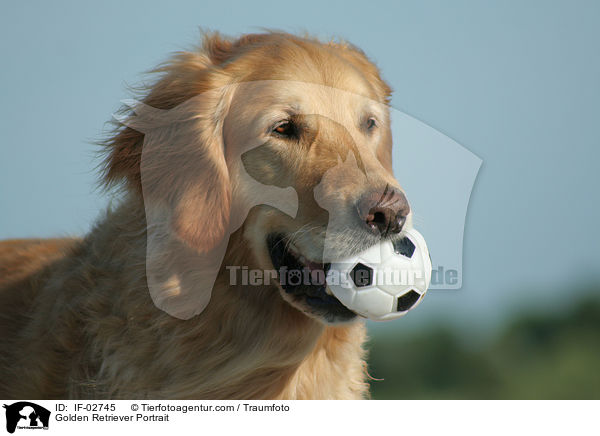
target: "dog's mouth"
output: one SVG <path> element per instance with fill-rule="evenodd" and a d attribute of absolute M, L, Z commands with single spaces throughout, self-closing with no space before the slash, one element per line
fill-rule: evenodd
<path fill-rule="evenodd" d="M 278 274 L 279 283 L 287 300 L 302 311 L 330 323 L 346 322 L 358 316 L 346 307 L 328 290 L 326 278 L 331 264 L 309 260 L 294 246 L 289 241 L 284 234 L 272 234 L 267 237 L 267 246 L 272 263 Z"/>

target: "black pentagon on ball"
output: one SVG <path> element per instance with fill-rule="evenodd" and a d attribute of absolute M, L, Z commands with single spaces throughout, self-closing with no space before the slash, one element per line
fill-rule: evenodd
<path fill-rule="evenodd" d="M 397 304 L 397 312 L 403 312 L 409 310 L 418 300 L 422 296 L 412 289 L 404 295 L 398 297 Z"/>
<path fill-rule="evenodd" d="M 395 253 L 400 254 L 406 257 L 411 258 L 414 253 L 416 247 L 412 241 L 408 237 L 404 237 L 401 239 L 392 241 L 393 246 Z"/>
<path fill-rule="evenodd" d="M 373 277 L 374 273 L 372 268 L 368 266 L 358 262 L 350 272 L 350 276 L 353 282 L 358 288 L 363 287 L 370 286 L 373 282 Z"/>

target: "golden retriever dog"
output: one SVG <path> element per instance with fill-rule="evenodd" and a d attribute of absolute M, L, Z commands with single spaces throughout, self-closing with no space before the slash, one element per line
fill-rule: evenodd
<path fill-rule="evenodd" d="M 345 42 L 320 42 L 311 38 L 273 32 L 247 35 L 235 40 L 207 33 L 200 48 L 178 54 L 156 69 L 156 80 L 143 92 L 139 104 L 127 103 L 114 131 L 103 144 L 105 153 L 103 183 L 121 194 L 119 200 L 83 239 L 11 240 L 0 243 L 0 366 L 2 398 L 71 399 L 358 399 L 368 397 L 364 322 L 333 296 L 325 283 L 284 281 L 277 274 L 243 280 L 247 271 L 308 271 L 317 275 L 327 271 L 332 260 L 344 258 L 374 245 L 383 238 L 397 238 L 402 229 L 412 225 L 410 207 L 392 172 L 392 144 L 388 106 L 391 91 L 375 67 L 360 50 Z"/>

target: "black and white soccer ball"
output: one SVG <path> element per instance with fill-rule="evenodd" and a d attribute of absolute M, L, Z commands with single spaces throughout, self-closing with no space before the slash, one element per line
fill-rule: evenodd
<path fill-rule="evenodd" d="M 330 290 L 341 303 L 360 315 L 373 320 L 389 320 L 399 318 L 420 303 L 430 284 L 432 268 L 429 252 L 423 236 L 417 230 L 411 229 L 403 232 L 403 237 L 393 242 L 386 240 L 350 258 L 332 264 L 327 279 Z"/>

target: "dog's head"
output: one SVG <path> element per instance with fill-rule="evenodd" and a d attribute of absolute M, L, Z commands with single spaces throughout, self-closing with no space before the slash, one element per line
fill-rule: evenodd
<path fill-rule="evenodd" d="M 159 70 L 163 74 L 144 100 L 145 106 L 157 109 L 135 128 L 123 128 L 110 141 L 105 178 L 110 182 L 126 180 L 132 190 L 144 190 L 144 199 L 162 204 L 169 217 L 169 227 L 176 238 L 197 253 L 212 253 L 243 223 L 242 233 L 251 250 L 254 264 L 266 270 L 307 271 L 311 274 L 327 273 L 329 262 L 345 258 L 379 242 L 381 238 L 395 238 L 411 221 L 409 204 L 392 173 L 388 102 L 391 91 L 380 77 L 376 68 L 361 51 L 345 43 L 326 43 L 279 33 L 246 36 L 232 42 L 215 35 L 208 36 L 201 51 L 181 53 Z M 281 296 L 294 307 L 310 316 L 329 322 L 347 321 L 356 316 L 329 293 L 324 283 L 288 283 L 281 279 L 277 283 Z M 267 190 L 260 187 L 292 188 L 297 196 L 297 214 L 284 213 L 274 199 L 265 198 Z"/>

